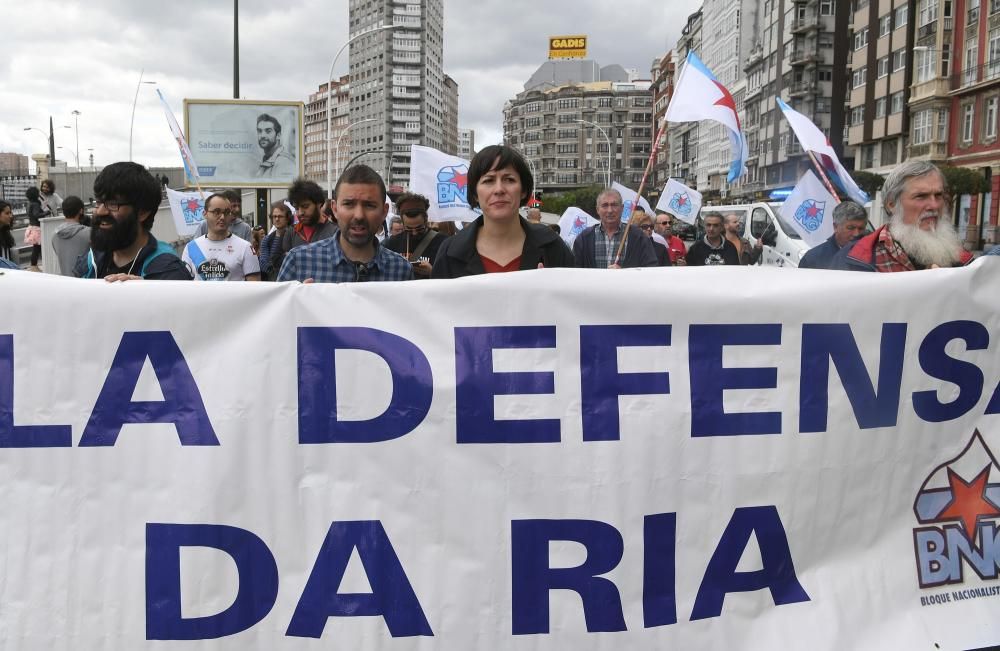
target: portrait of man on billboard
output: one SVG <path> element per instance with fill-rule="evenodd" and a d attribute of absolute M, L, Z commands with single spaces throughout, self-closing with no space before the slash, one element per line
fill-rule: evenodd
<path fill-rule="evenodd" d="M 297 173 L 297 165 L 294 157 L 283 147 L 281 139 L 282 129 L 281 123 L 274 117 L 266 113 L 262 113 L 257 117 L 256 126 L 257 140 L 262 152 L 262 159 L 254 175 L 257 178 L 283 178 Z"/>

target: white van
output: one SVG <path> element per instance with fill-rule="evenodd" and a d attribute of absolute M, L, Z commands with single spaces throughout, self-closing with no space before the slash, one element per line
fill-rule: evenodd
<path fill-rule="evenodd" d="M 801 258 L 810 247 L 804 242 L 798 234 L 779 214 L 780 203 L 753 203 L 751 204 L 715 206 L 702 206 L 700 216 L 703 220 L 705 213 L 718 213 L 723 215 L 736 214 L 740 216 L 742 225 L 742 234 L 752 245 L 771 228 L 774 236 L 765 237 L 765 243 L 773 239 L 773 245 L 766 244 L 758 264 L 785 267 L 797 267 Z"/>

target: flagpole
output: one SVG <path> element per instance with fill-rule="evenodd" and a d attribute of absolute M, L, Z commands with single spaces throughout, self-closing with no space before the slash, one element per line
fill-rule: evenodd
<path fill-rule="evenodd" d="M 820 178 L 823 182 L 827 190 L 835 200 L 838 205 L 841 202 L 837 193 L 833 187 L 825 172 L 819 164 L 815 157 L 814 153 L 810 150 L 807 150 L 810 159 Z"/>
<path fill-rule="evenodd" d="M 647 164 L 638 189 L 635 205 L 637 205 L 644 189 L 647 179 L 655 160 L 659 148 L 659 144 L 665 132 L 668 123 L 665 119 L 662 125 L 656 135 Z M 629 234 L 629 230 L 632 225 L 634 214 L 634 205 L 633 210 L 630 212 L 623 236 L 617 251 L 613 264 L 618 265 L 620 261 Z"/>

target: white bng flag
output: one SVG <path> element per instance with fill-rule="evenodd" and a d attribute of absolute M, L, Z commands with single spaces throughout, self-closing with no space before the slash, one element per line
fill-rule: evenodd
<path fill-rule="evenodd" d="M 790 195 L 782 205 L 780 211 L 782 216 L 799 234 L 810 247 L 820 244 L 833 234 L 832 212 L 838 201 L 826 189 L 810 169 L 802 176 Z"/>
<path fill-rule="evenodd" d="M 657 210 L 669 213 L 687 224 L 694 225 L 700 211 L 702 203 L 702 194 L 673 179 L 669 179 L 662 192 L 656 207 Z"/>
<path fill-rule="evenodd" d="M 585 228 L 598 224 L 599 221 L 581 209 L 576 207 L 568 207 L 561 217 L 559 223 L 561 237 L 570 247 L 576 238 Z"/>
<path fill-rule="evenodd" d="M 198 192 L 181 192 L 167 188 L 166 191 L 169 204 L 178 235 L 183 236 L 190 236 L 195 234 L 204 218 L 204 197 Z"/>
<path fill-rule="evenodd" d="M 411 145 L 410 177 L 410 191 L 426 196 L 430 203 L 428 214 L 430 221 L 474 221 L 478 215 L 471 209 L 467 200 L 467 181 L 470 161 L 447 154 L 433 148 L 416 145 Z"/>
<path fill-rule="evenodd" d="M 646 199 L 639 196 L 637 192 L 626 187 L 617 182 L 612 182 L 612 189 L 616 190 L 621 194 L 624 206 L 622 213 L 622 221 L 627 222 L 630 218 L 637 200 L 638 197 L 638 205 L 642 207 L 646 213 L 652 216 L 654 212 Z"/>

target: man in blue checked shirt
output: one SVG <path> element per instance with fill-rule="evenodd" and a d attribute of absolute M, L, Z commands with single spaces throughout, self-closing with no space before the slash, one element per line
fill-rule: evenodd
<path fill-rule="evenodd" d="M 414 276 L 411 265 L 404 257 L 381 246 L 376 237 L 388 213 L 385 184 L 379 174 L 366 165 L 354 165 L 344 171 L 336 183 L 333 208 L 338 229 L 334 237 L 289 250 L 277 277 L 278 281 L 324 282 L 328 283 L 413 280 Z"/>

